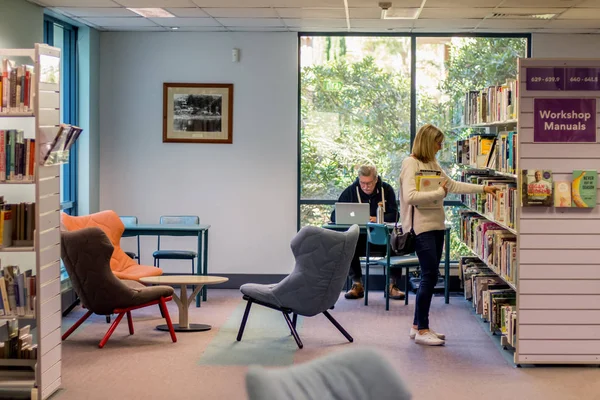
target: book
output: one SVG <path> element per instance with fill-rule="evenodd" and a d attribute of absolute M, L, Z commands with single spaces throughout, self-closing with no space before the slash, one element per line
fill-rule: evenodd
<path fill-rule="evenodd" d="M 522 172 L 522 180 L 523 184 L 522 191 L 522 203 L 523 207 L 536 206 L 543 206 L 550 207 L 553 203 L 553 185 L 552 172 L 548 170 L 524 170 Z"/>
<path fill-rule="evenodd" d="M 572 203 L 571 198 L 571 181 L 554 181 L 554 207 L 571 207 Z"/>
<path fill-rule="evenodd" d="M 443 179 L 441 176 L 435 175 L 424 175 L 422 176 L 416 176 L 416 182 L 417 190 L 420 192 L 429 192 L 437 190 L 442 185 Z M 435 200 L 427 204 L 418 205 L 417 208 L 422 209 L 433 209 L 442 207 L 443 203 L 443 199 L 439 200 Z"/>
<path fill-rule="evenodd" d="M 573 181 L 571 186 L 572 202 L 572 207 L 583 208 L 592 208 L 596 206 L 597 196 L 597 171 L 593 170 L 575 170 L 573 173 Z"/>

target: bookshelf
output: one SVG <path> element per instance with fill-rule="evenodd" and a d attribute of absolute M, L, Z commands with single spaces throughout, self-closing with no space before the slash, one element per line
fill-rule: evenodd
<path fill-rule="evenodd" d="M 501 186 L 496 198 L 485 194 L 461 196 L 464 208 L 461 212 L 461 239 L 472 254 L 461 258 L 460 273 L 465 287 L 465 297 L 473 302 L 474 313 L 490 336 L 497 339 L 497 345 L 505 351 L 505 357 L 515 359 L 516 343 L 514 332 L 516 313 L 517 274 L 518 264 L 517 254 L 518 232 L 518 220 L 516 212 L 519 202 L 517 135 L 518 121 L 515 117 L 515 85 L 511 83 L 512 90 L 500 96 L 488 93 L 485 98 L 494 98 L 495 106 L 489 109 L 481 105 L 481 94 L 470 93 L 464 120 L 473 122 L 458 129 L 472 129 L 469 138 L 457 141 L 457 163 L 461 166 L 462 180 L 470 183 Z M 499 109 L 498 114 L 511 117 L 500 121 L 490 118 L 489 111 Z"/>
<path fill-rule="evenodd" d="M 20 167 L 23 177 L 27 179 L 26 171 L 30 172 L 31 180 L 14 180 L 0 181 L 1 194 L 7 203 L 30 202 L 35 203 L 33 211 L 33 246 L 0 247 L 0 259 L 3 267 L 7 265 L 18 265 L 20 272 L 30 270 L 35 279 L 34 315 L 0 316 L 0 324 L 15 318 L 21 327 L 30 323 L 33 342 L 37 346 L 36 359 L 0 358 L 0 398 L 5 392 L 16 398 L 47 399 L 61 386 L 61 317 L 60 266 L 60 238 L 59 223 L 60 201 L 60 165 L 40 165 L 40 145 L 48 141 L 52 134 L 58 132 L 60 121 L 60 49 L 37 43 L 33 49 L 0 49 L 0 59 L 14 61 L 16 66 L 31 65 L 30 69 L 23 68 L 30 73 L 28 85 L 25 76 L 21 82 L 24 88 L 30 88 L 30 96 L 24 98 L 20 109 L 0 107 L 0 130 L 23 130 L 25 138 L 36 140 L 33 149 L 27 146 L 21 151 L 32 156 Z M 27 92 L 23 88 L 21 95 Z M 3 156 L 5 161 L 6 151 Z"/>

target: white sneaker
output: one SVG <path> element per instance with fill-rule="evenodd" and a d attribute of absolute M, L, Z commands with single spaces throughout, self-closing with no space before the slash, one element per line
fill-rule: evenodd
<path fill-rule="evenodd" d="M 415 337 L 415 343 L 420 344 L 431 346 L 435 346 L 444 345 L 445 341 L 441 339 L 440 339 L 434 334 L 430 331 L 427 332 L 423 334 L 417 333 Z"/>
<path fill-rule="evenodd" d="M 415 339 L 416 336 L 418 332 L 418 330 L 411 327 L 409 335 L 410 339 Z M 445 340 L 445 336 L 444 334 L 435 332 L 433 329 L 429 329 L 429 331 L 442 340 Z"/>

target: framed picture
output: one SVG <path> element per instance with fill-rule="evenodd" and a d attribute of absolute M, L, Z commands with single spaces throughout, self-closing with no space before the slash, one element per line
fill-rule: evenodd
<path fill-rule="evenodd" d="M 233 89 L 233 84 L 167 83 L 163 83 L 163 142 L 192 143 L 232 143 Z"/>

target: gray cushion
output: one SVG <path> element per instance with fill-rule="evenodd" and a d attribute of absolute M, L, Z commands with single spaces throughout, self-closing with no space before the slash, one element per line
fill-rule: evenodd
<path fill-rule="evenodd" d="M 402 380 L 397 374 L 391 364 L 375 351 L 367 348 L 340 351 L 306 363 L 278 369 L 268 369 L 258 366 L 250 366 L 246 378 L 246 386 L 249 400 L 311 400 L 315 399 L 324 400 L 366 400 L 370 399 L 385 400 L 410 400 L 411 395 Z"/>
<path fill-rule="evenodd" d="M 346 280 L 359 235 L 359 225 L 353 225 L 345 232 L 338 232 L 312 226 L 303 227 L 296 235 L 291 242 L 291 247 L 296 263 L 293 271 L 279 283 L 267 285 L 255 284 L 246 284 L 239 287 L 242 293 L 257 300 L 281 307 L 288 308 L 301 315 L 312 316 L 327 310 L 333 306 L 337 300 Z"/>
<path fill-rule="evenodd" d="M 173 288 L 168 286 L 157 286 L 147 287 L 135 281 L 121 281 L 115 276 L 110 268 L 110 260 L 114 249 L 109 239 L 99 227 L 89 227 L 74 231 L 61 231 L 61 255 L 75 291 L 85 306 L 96 314 L 105 315 L 111 314 L 115 309 L 126 308 L 144 304 L 173 294 Z"/>

